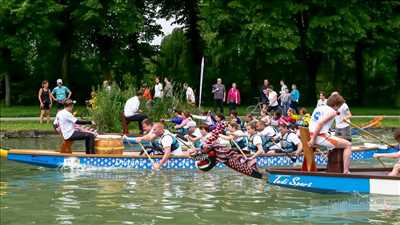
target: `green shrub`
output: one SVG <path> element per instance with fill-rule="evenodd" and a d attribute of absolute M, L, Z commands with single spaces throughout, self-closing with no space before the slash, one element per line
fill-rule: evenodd
<path fill-rule="evenodd" d="M 120 132 L 122 131 L 120 118 L 126 101 L 130 98 L 135 95 L 136 91 L 130 86 L 125 86 L 125 89 L 122 89 L 115 84 L 113 84 L 110 91 L 109 91 L 100 86 L 96 91 L 97 95 L 96 100 L 96 108 L 90 111 L 92 120 L 96 122 L 98 130 L 102 132 Z M 179 83 L 174 86 L 173 96 L 168 98 L 158 99 L 148 102 L 142 99 L 140 107 L 143 112 L 153 121 L 160 121 L 160 119 L 164 119 L 172 117 L 174 114 L 174 109 L 178 109 L 184 111 L 189 111 L 193 113 L 199 114 L 198 108 L 186 102 L 183 88 Z"/>
<path fill-rule="evenodd" d="M 183 111 L 188 111 L 192 113 L 199 114 L 199 109 L 196 107 L 187 103 L 185 97 L 185 92 L 182 85 L 175 82 L 173 90 L 173 97 L 165 97 L 161 100 L 157 99 L 151 102 L 150 106 L 146 107 L 144 111 L 153 121 L 158 121 L 161 119 L 169 118 L 174 116 L 174 108 Z"/>
<path fill-rule="evenodd" d="M 96 92 L 97 94 L 96 101 L 96 105 L 95 109 L 90 110 L 91 115 L 92 119 L 97 125 L 97 129 L 102 132 L 119 132 L 122 130 L 121 125 L 121 113 L 125 104 L 126 100 L 135 95 L 135 91 L 131 88 L 125 90 L 121 90 L 116 84 L 111 84 L 111 91 L 106 89 L 102 87 L 97 88 Z"/>

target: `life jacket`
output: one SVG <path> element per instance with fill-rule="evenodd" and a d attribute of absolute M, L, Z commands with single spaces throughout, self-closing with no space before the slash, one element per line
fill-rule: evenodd
<path fill-rule="evenodd" d="M 180 145 L 175 136 L 171 134 L 167 133 L 169 134 L 164 134 L 159 138 L 157 138 L 151 141 L 151 144 L 154 150 L 156 151 L 163 152 L 164 154 L 164 150 L 161 141 L 164 137 L 169 136 L 171 136 L 173 140 L 172 144 L 171 145 L 171 152 L 174 151 L 180 147 Z"/>
<path fill-rule="evenodd" d="M 271 136 L 264 135 L 260 135 L 260 138 L 261 136 L 263 142 L 262 146 L 264 150 L 269 150 L 272 146 L 276 144 L 276 142 L 279 142 L 279 140 L 277 140 L 277 136 L 279 135 L 279 131 L 278 130 L 275 126 L 270 126 L 273 128 L 274 134 Z"/>
<path fill-rule="evenodd" d="M 204 145 L 203 144 L 200 139 L 196 141 L 193 143 L 193 146 L 196 148 L 200 148 Z"/>
<path fill-rule="evenodd" d="M 177 133 L 183 136 L 187 134 L 188 133 L 188 129 L 186 128 L 177 128 L 176 131 Z"/>
<path fill-rule="evenodd" d="M 276 142 L 274 138 L 273 137 L 275 136 L 269 137 L 271 136 L 261 136 L 262 140 L 262 146 L 264 150 L 270 150 L 271 147 L 276 144 L 277 140 Z"/>
<path fill-rule="evenodd" d="M 268 150 L 271 145 L 276 144 L 272 142 L 272 138 L 270 137 L 257 134 L 255 134 L 249 138 L 248 144 L 247 146 L 249 151 L 254 152 L 258 150 L 256 145 L 254 145 L 253 141 L 255 136 L 257 136 L 261 137 L 262 143 L 261 142 L 262 147 L 264 150 Z"/>
<path fill-rule="evenodd" d="M 248 146 L 249 142 L 247 137 L 245 136 L 241 136 L 243 137 L 238 137 L 238 138 L 234 140 L 238 145 L 241 149 L 246 149 Z"/>
<path fill-rule="evenodd" d="M 291 131 L 288 131 L 282 138 L 280 142 L 281 146 L 281 149 L 286 152 L 291 153 L 289 152 L 293 152 L 297 150 L 297 145 L 296 145 L 288 140 L 289 135 L 292 134 L 297 135 L 293 132 Z"/>

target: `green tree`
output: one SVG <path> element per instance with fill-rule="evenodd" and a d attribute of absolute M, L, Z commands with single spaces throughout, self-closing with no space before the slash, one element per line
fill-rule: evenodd
<path fill-rule="evenodd" d="M 57 13 L 61 11 L 61 6 L 54 1 L 44 0 L 33 1 L 11 0 L 6 1 L 2 1 L 0 5 L 0 72 L 5 81 L 5 102 L 8 106 L 11 101 L 11 96 L 19 96 L 13 94 L 11 88 L 16 81 L 20 80 L 22 84 L 26 84 L 35 80 L 33 76 L 38 68 L 34 66 L 39 62 L 43 61 L 41 57 L 51 55 L 46 50 L 52 49 L 59 44 L 56 39 L 54 34 L 50 32 L 52 27 L 58 25 L 53 22 Z"/>
<path fill-rule="evenodd" d="M 204 55 L 203 50 L 204 44 L 202 39 L 201 32 L 199 26 L 199 22 L 201 21 L 200 8 L 199 6 L 201 1 L 197 0 L 152 0 L 155 6 L 159 7 L 159 16 L 165 18 L 169 19 L 173 18 L 176 19 L 175 23 L 182 25 L 186 32 L 185 33 L 190 51 L 188 51 L 189 56 L 192 62 L 190 64 L 194 65 L 194 67 L 190 68 L 192 74 L 199 74 L 200 70 L 201 59 Z M 197 79 L 195 82 L 197 83 Z"/>
<path fill-rule="evenodd" d="M 190 53 L 190 49 L 188 41 L 183 29 L 179 28 L 175 28 L 172 33 L 164 37 L 161 43 L 160 48 L 157 59 L 158 68 L 157 73 L 168 77 L 173 79 L 177 81 L 184 81 L 193 84 L 192 82 L 197 79 L 193 79 L 196 75 L 192 74 L 193 66 Z"/>

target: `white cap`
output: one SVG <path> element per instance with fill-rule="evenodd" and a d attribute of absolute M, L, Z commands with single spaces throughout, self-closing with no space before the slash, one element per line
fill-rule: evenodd
<path fill-rule="evenodd" d="M 61 83 L 62 85 L 62 82 L 63 84 L 62 79 L 57 79 L 56 83 L 58 84 Z"/>

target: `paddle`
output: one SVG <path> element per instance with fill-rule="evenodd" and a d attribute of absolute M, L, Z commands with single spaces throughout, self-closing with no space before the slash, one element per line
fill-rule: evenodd
<path fill-rule="evenodd" d="M 154 161 L 149 154 L 142 144 L 140 142 L 138 143 L 139 145 L 142 149 L 150 161 L 151 161 L 152 165 L 152 166 L 156 163 Z"/>
<path fill-rule="evenodd" d="M 246 155 L 237 143 L 236 141 L 232 140 L 230 140 L 236 147 L 245 158 L 245 159 L 249 159 L 248 158 Z"/>
<path fill-rule="evenodd" d="M 151 157 L 148 152 L 140 142 L 138 142 L 138 144 L 142 149 L 143 151 L 146 155 L 150 161 L 152 165 L 153 166 L 155 162 L 154 161 Z M 128 145 L 131 146 L 135 146 L 129 142 L 129 140 L 127 140 Z"/>
<path fill-rule="evenodd" d="M 370 132 L 365 130 L 359 126 L 347 120 L 344 120 L 345 122 L 361 131 L 380 142 L 392 148 L 396 146 L 394 146 L 391 144 L 383 140 L 379 137 L 375 135 Z"/>
<path fill-rule="evenodd" d="M 384 169 L 385 167 L 386 169 L 386 165 L 382 162 L 380 158 L 374 158 L 376 159 L 380 162 Z"/>
<path fill-rule="evenodd" d="M 195 148 L 191 142 L 190 141 L 190 145 L 188 144 L 183 140 L 177 136 L 176 135 L 176 139 L 184 145 L 189 148 Z"/>
<path fill-rule="evenodd" d="M 373 134 L 368 131 L 365 130 L 359 126 L 350 122 L 351 121 L 345 120 L 344 120 L 345 122 L 354 127 L 358 129 L 371 137 L 375 138 L 375 139 L 384 144 L 390 147 L 395 148 L 393 147 L 396 147 L 391 144 L 385 141 L 381 140 L 381 138 Z M 386 168 L 386 165 L 381 161 L 382 160 L 378 158 L 374 158 L 377 159 L 379 162 L 383 167 L 384 168 Z"/>

